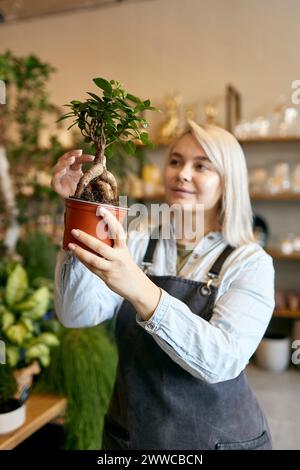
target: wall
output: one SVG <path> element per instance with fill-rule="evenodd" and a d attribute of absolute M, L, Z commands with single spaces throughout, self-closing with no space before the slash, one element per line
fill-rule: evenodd
<path fill-rule="evenodd" d="M 197 101 L 202 105 L 207 99 L 222 98 L 226 82 L 232 82 L 243 94 L 244 116 L 250 117 L 273 108 L 275 100 L 283 93 L 290 95 L 290 81 L 299 78 L 298 49 L 300 2 L 296 0 L 190 0 L 150 0 L 144 2 L 127 4 L 84 12 L 80 12 L 0 26 L 0 51 L 9 48 L 19 55 L 33 52 L 52 63 L 58 70 L 50 86 L 55 103 L 62 104 L 76 97 L 81 98 L 91 86 L 91 77 L 100 76 L 116 78 L 137 94 L 151 98 L 159 105 L 167 91 L 179 90 L 187 101 Z"/>

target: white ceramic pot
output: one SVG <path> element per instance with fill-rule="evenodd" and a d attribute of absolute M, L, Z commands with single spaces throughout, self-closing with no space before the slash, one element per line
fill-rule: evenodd
<path fill-rule="evenodd" d="M 26 417 L 26 403 L 23 404 L 23 405 L 12 411 L 11 411 L 4 413 L 0 413 L 0 434 L 4 434 L 9 433 L 14 431 L 24 424 Z"/>
<path fill-rule="evenodd" d="M 271 335 L 268 337 L 263 338 L 255 354 L 255 361 L 258 366 L 266 370 L 274 372 L 282 372 L 288 368 L 291 358 L 291 349 L 290 338 L 286 337 L 282 335 Z"/>

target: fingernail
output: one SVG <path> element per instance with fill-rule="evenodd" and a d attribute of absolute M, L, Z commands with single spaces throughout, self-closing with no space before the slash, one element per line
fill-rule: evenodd
<path fill-rule="evenodd" d="M 76 244 L 70 243 L 69 242 L 68 247 L 70 250 L 75 250 L 76 246 L 74 245 Z"/>
<path fill-rule="evenodd" d="M 89 155 L 90 160 L 91 159 L 94 159 L 96 157 L 92 155 Z"/>
<path fill-rule="evenodd" d="M 76 236 L 74 237 L 79 237 L 80 234 L 78 230 L 74 229 L 71 230 L 72 235 Z"/>
<path fill-rule="evenodd" d="M 98 215 L 104 216 L 102 215 L 105 215 L 107 212 L 107 210 L 102 207 L 99 207 L 98 210 Z"/>

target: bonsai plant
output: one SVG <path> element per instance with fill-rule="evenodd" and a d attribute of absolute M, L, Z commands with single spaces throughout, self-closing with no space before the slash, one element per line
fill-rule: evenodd
<path fill-rule="evenodd" d="M 106 169 L 106 157 L 112 157 L 117 144 L 122 144 L 129 154 L 134 154 L 136 149 L 136 141 L 140 140 L 144 145 L 151 145 L 148 133 L 142 130 L 148 127 L 148 123 L 140 114 L 147 110 L 156 110 L 151 104 L 150 100 L 143 101 L 139 98 L 125 91 L 119 82 L 114 80 L 109 81 L 102 78 L 94 78 L 94 83 L 104 92 L 102 97 L 88 91 L 89 98 L 83 102 L 75 100 L 66 105 L 72 109 L 58 120 L 75 117 L 74 121 L 68 129 L 77 124 L 86 142 L 91 143 L 96 156 L 91 167 L 82 177 L 79 182 L 75 193 L 73 197 L 92 202 L 102 202 L 116 205 L 118 201 L 117 185 L 115 177 Z"/>
<path fill-rule="evenodd" d="M 56 320 L 49 321 L 45 320 L 50 298 L 48 289 L 45 285 L 35 288 L 29 285 L 27 273 L 21 264 L 7 259 L 0 262 L 0 337 L 5 345 L 7 363 L 5 366 L 6 382 L 11 384 L 9 390 L 1 391 L 1 409 L 5 411 L 4 415 L 0 415 L 0 432 L 4 432 L 7 418 L 5 414 L 14 411 L 17 415 L 17 409 L 22 408 L 19 412 L 18 419 L 25 419 L 25 410 L 24 403 L 28 395 L 32 380 L 32 376 L 39 373 L 42 367 L 49 367 L 51 348 L 60 345 L 57 333 L 59 325 Z M 14 382 L 18 387 L 15 395 Z M 23 424 L 17 420 L 15 424 Z M 4 370 L 1 365 L 1 375 Z M 13 417 L 9 416 L 10 422 Z"/>
<path fill-rule="evenodd" d="M 69 128 L 77 125 L 86 142 L 90 143 L 95 154 L 95 158 L 91 167 L 83 174 L 78 183 L 75 193 L 68 198 L 65 220 L 64 249 L 72 240 L 71 229 L 77 227 L 93 235 L 97 235 L 97 225 L 99 221 L 96 215 L 97 204 L 107 204 L 116 217 L 122 222 L 125 215 L 126 209 L 118 206 L 118 188 L 116 179 L 112 173 L 106 169 L 106 158 L 113 158 L 117 146 L 123 146 L 127 153 L 134 154 L 136 150 L 137 142 L 147 145 L 153 145 L 146 130 L 149 124 L 141 114 L 148 110 L 156 110 L 151 104 L 150 100 L 143 100 L 127 92 L 117 80 L 107 80 L 101 77 L 92 79 L 96 86 L 102 90 L 102 97 L 88 91 L 89 98 L 84 101 L 73 100 L 70 104 L 65 105 L 71 110 L 59 119 L 75 118 Z M 108 238 L 103 238 L 106 243 L 112 244 Z M 84 202 L 91 203 L 88 209 Z"/>

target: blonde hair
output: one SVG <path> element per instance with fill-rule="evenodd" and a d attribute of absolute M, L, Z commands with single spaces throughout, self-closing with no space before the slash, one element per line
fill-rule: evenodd
<path fill-rule="evenodd" d="M 224 238 L 227 243 L 234 247 L 253 242 L 254 241 L 253 230 L 253 215 L 248 186 L 248 175 L 245 156 L 241 147 L 236 138 L 226 130 L 220 127 L 211 125 L 200 126 L 193 121 L 189 119 L 186 129 L 180 137 L 190 132 L 201 145 L 207 156 L 213 164 L 221 177 L 223 190 L 220 214 L 220 221 L 222 228 L 222 233 Z M 170 147 L 170 151 L 174 146 L 176 142 Z"/>

